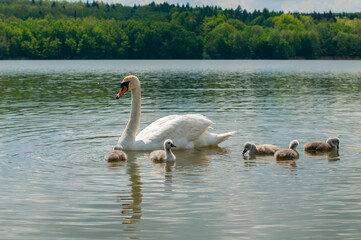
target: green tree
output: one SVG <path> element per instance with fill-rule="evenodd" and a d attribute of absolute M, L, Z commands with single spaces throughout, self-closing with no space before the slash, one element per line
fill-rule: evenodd
<path fill-rule="evenodd" d="M 157 4 L 153 2 L 148 5 L 123 6 L 122 4 L 109 4 L 93 0 L 92 3 L 45 0 L 38 1 L 18 0 L 2 0 L 0 6 L 0 59 L 19 58 L 41 59 L 106 58 L 144 58 L 149 59 L 162 58 L 166 59 L 173 58 L 247 58 L 282 59 L 303 58 L 312 59 L 321 57 L 354 58 L 361 58 L 361 13 L 336 13 L 330 12 L 305 14 L 276 12 L 266 9 L 249 12 L 239 6 L 235 9 L 222 9 L 218 7 L 206 6 L 192 8 L 189 4 L 181 6 L 165 3 Z"/>
<path fill-rule="evenodd" d="M 238 30 L 231 25 L 227 23 L 224 23 L 220 24 L 216 27 L 206 36 L 205 53 L 207 55 L 211 57 L 212 58 L 231 58 L 233 57 L 232 48 L 233 42 L 231 36 Z"/>

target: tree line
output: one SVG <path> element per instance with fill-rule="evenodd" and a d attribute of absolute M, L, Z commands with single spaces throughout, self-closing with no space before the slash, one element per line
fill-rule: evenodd
<path fill-rule="evenodd" d="M 322 13 L 289 13 L 270 11 L 266 9 L 249 12 L 239 6 L 235 9 L 225 9 L 215 6 L 190 7 L 189 4 L 181 6 L 167 3 L 157 4 L 126 6 L 93 1 L 69 3 L 65 1 L 33 0 L 0 0 L 0 59 L 307 59 L 330 58 L 361 58 L 361 13 L 332 13 L 331 11 Z"/>

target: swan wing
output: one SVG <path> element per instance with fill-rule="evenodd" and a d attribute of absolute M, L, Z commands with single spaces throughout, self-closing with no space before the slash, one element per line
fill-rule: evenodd
<path fill-rule="evenodd" d="M 204 116 L 200 114 L 188 114 L 186 115 L 170 115 L 159 119 L 155 121 L 141 131 L 136 137 L 136 141 L 141 141 L 145 144 L 159 144 L 163 145 L 163 141 L 166 139 L 172 139 L 178 147 L 182 147 L 190 142 L 192 142 L 201 136 L 214 123 Z"/>

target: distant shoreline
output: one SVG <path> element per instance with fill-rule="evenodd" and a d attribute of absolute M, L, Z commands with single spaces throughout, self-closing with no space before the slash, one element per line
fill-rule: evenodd
<path fill-rule="evenodd" d="M 126 60 L 133 61 L 142 60 L 146 60 L 153 61 L 151 60 L 172 61 L 194 61 L 202 61 L 202 60 L 206 61 L 210 61 L 214 60 L 215 61 L 220 60 L 224 61 L 229 60 L 229 61 L 236 60 L 250 60 L 258 61 L 256 60 L 271 61 L 293 61 L 297 60 L 304 61 L 302 60 L 309 61 L 319 60 L 324 61 L 339 61 L 337 60 L 344 61 L 344 60 L 351 61 L 360 61 L 361 59 L 360 57 L 350 58 L 352 57 L 347 57 L 343 58 L 339 57 L 321 57 L 323 58 L 309 59 L 304 58 L 282 59 L 104 59 L 90 59 L 92 58 L 86 59 L 54 59 L 38 59 L 22 58 L 18 58 L 0 59 L 0 61 L 60 61 L 58 60 L 65 61 L 98 61 L 96 60 L 103 61 L 109 61 Z"/>
<path fill-rule="evenodd" d="M 284 59 L 357 60 L 361 59 L 361 12 L 349 13 L 318 12 L 308 13 L 285 13 L 281 11 L 260 10 L 248 11 L 239 6 L 235 9 L 225 9 L 215 6 L 192 7 L 188 4 L 183 6 L 166 3 L 128 6 L 120 4 L 110 4 L 102 2 L 73 2 L 45 0 L 3 0 L 0 9 L 0 59 L 80 59 L 236 59 Z"/>

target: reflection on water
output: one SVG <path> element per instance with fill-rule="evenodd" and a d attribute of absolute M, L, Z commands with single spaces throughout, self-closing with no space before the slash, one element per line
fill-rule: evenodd
<path fill-rule="evenodd" d="M 361 231 L 360 211 L 361 183 L 360 151 L 361 93 L 361 61 L 50 61 L 12 61 L 0 63 L 0 227 L 0 239 L 257 239 L 318 239 L 323 240 L 358 239 Z M 130 97 L 115 100 L 114 96 L 119 90 L 121 78 L 129 74 L 137 74 L 142 84 L 142 110 L 140 130 L 162 116 L 173 114 L 202 113 L 213 121 L 214 125 L 210 131 L 219 133 L 233 131 L 238 132 L 218 147 L 189 150 L 173 150 L 178 159 L 172 163 L 154 163 L 149 160 L 149 152 L 128 152 L 127 162 L 105 163 L 103 157 L 116 143 L 129 118 Z M 331 136 L 338 136 L 342 142 L 339 153 L 308 154 L 301 151 L 298 161 L 276 161 L 273 156 L 242 156 L 243 142 L 248 141 L 259 143 L 268 142 L 286 148 L 290 139 L 298 139 L 301 145 L 313 139 L 326 139 Z"/>
<path fill-rule="evenodd" d="M 296 164 L 296 160 L 276 160 L 276 162 L 277 164 L 286 168 L 290 170 L 296 170 L 297 166 Z"/>
<path fill-rule="evenodd" d="M 142 185 L 141 179 L 139 171 L 139 166 L 136 161 L 135 159 L 132 159 L 128 160 L 130 166 L 129 167 L 127 173 L 129 174 L 129 178 L 131 183 L 131 199 L 127 199 L 127 197 L 121 196 L 119 196 L 118 201 L 122 203 L 123 207 L 122 213 L 125 217 L 124 216 L 125 220 L 122 224 L 133 224 L 139 221 L 141 217 L 141 207 L 140 205 L 142 201 L 141 185 Z M 130 200 L 130 203 L 125 201 Z"/>
<path fill-rule="evenodd" d="M 244 162 L 244 166 L 247 167 L 254 167 L 257 165 L 273 164 L 275 163 L 280 166 L 281 166 L 286 169 L 288 169 L 292 171 L 296 170 L 297 167 L 296 162 L 298 160 L 275 160 L 274 156 L 272 155 L 257 155 L 250 154 L 246 155 L 243 155 Z"/>
<path fill-rule="evenodd" d="M 220 158 L 224 158 L 230 157 L 228 149 L 222 148 L 217 146 L 215 147 L 209 147 L 196 149 L 192 149 L 184 150 L 185 149 L 177 150 L 172 150 L 176 157 L 176 161 L 172 162 L 159 163 L 153 162 L 152 163 L 156 168 L 163 169 L 167 182 L 171 182 L 172 176 L 172 172 L 180 173 L 186 176 L 191 175 L 192 176 L 197 173 L 191 173 L 187 171 L 191 169 L 197 169 L 200 171 L 205 171 L 211 164 L 212 159 Z"/>
<path fill-rule="evenodd" d="M 304 151 L 304 155 L 305 154 L 309 156 L 326 156 L 326 160 L 330 161 L 328 162 L 335 161 L 339 161 L 340 159 L 339 151 L 337 150 L 334 150 L 330 151 L 324 151 L 312 152 Z"/>
<path fill-rule="evenodd" d="M 176 154 L 177 160 L 177 169 L 185 169 L 198 167 L 202 167 L 202 170 L 204 167 L 208 167 L 211 163 L 212 158 L 218 158 L 229 157 L 229 150 L 225 148 L 217 147 L 208 147 L 206 148 L 193 149 L 185 150 L 174 150 L 174 154 Z"/>
<path fill-rule="evenodd" d="M 109 170 L 116 172 L 121 168 L 127 166 L 127 173 L 129 177 L 130 184 L 128 186 L 130 187 L 130 191 L 124 189 L 124 196 L 123 193 L 119 195 L 117 200 L 122 206 L 121 213 L 124 219 L 123 224 L 133 224 L 137 223 L 141 219 L 142 213 L 141 209 L 142 195 L 141 191 L 143 182 L 142 184 L 140 173 L 140 167 L 133 153 L 129 153 L 127 162 L 123 161 L 113 162 L 107 163 Z M 137 231 L 137 228 L 134 226 L 128 226 L 123 230 L 128 231 Z M 130 195 L 127 193 L 130 192 Z"/>

